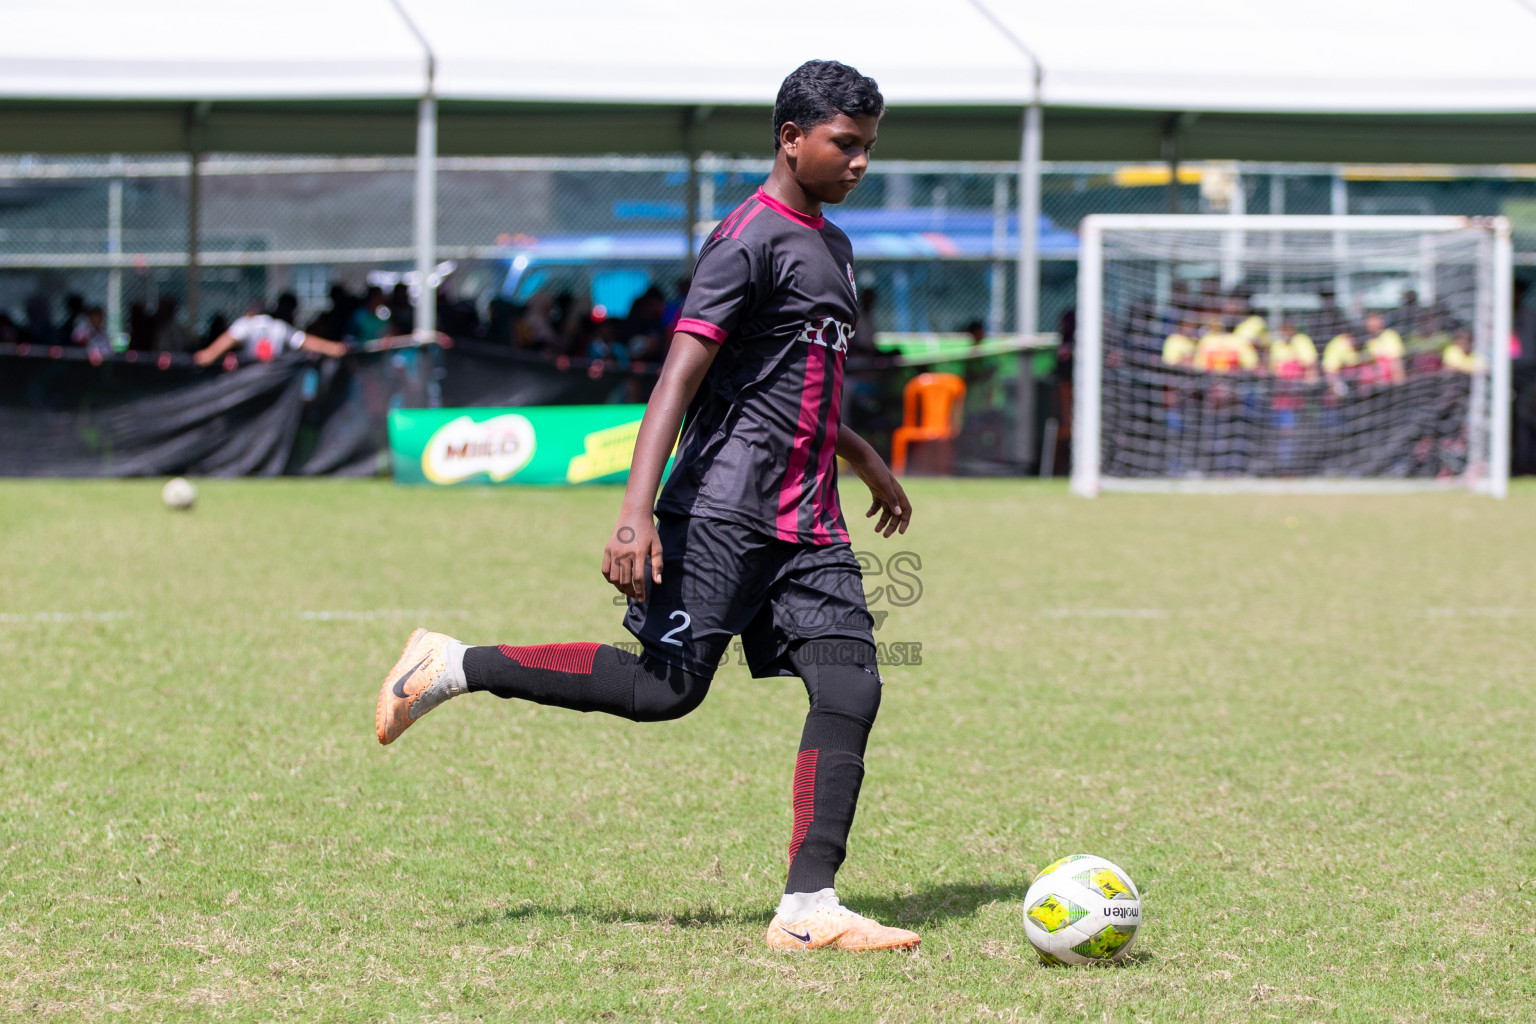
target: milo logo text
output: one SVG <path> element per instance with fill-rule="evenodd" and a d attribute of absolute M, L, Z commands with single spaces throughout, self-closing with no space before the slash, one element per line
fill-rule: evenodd
<path fill-rule="evenodd" d="M 482 472 L 495 482 L 511 478 L 532 459 L 536 448 L 536 435 L 532 423 L 521 414 L 507 413 L 479 422 L 467 415 L 458 417 L 438 429 L 426 443 L 422 457 L 423 475 L 432 482 L 443 485 L 457 483 Z"/>

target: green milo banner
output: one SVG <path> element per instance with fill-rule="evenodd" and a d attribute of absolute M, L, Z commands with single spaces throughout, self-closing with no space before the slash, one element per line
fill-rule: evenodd
<path fill-rule="evenodd" d="M 390 446 L 396 482 L 445 486 L 488 483 L 547 484 L 617 483 L 626 481 L 644 408 L 642 404 L 501 408 L 497 409 L 419 409 L 391 410 L 388 423 Z"/>

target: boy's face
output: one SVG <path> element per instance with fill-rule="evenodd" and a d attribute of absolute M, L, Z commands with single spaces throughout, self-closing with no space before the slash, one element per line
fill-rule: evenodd
<path fill-rule="evenodd" d="M 867 169 L 878 128 L 878 119 L 872 116 L 852 117 L 840 113 L 830 121 L 817 125 L 807 134 L 791 122 L 784 125 L 781 135 L 781 146 L 796 180 L 809 197 L 826 204 L 840 204 L 859 183 Z"/>

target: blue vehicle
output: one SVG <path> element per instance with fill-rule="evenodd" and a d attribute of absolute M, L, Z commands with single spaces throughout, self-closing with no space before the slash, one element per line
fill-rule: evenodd
<path fill-rule="evenodd" d="M 848 234 L 859 260 L 860 287 L 874 286 L 880 294 L 881 329 L 904 331 L 953 330 L 969 320 L 985 319 L 1000 280 L 990 272 L 994 263 L 1013 263 L 1019 248 L 1017 215 L 999 219 L 990 208 L 933 207 L 904 209 L 856 208 L 829 211 L 828 217 Z M 544 288 L 585 293 L 610 316 L 625 317 L 634 299 L 653 283 L 666 291 L 685 274 L 688 256 L 681 231 L 646 227 L 628 231 L 515 237 L 502 249 L 506 270 L 500 289 L 501 298 L 522 305 Z M 1039 249 L 1042 260 L 1075 260 L 1078 248 L 1077 233 L 1060 228 L 1042 214 L 1039 226 Z M 696 245 L 702 246 L 708 230 L 697 235 Z"/>

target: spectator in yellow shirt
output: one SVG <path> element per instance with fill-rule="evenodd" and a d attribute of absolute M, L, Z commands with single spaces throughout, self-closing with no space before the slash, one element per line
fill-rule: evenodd
<path fill-rule="evenodd" d="M 1378 313 L 1370 313 L 1366 319 L 1366 331 L 1369 338 L 1366 347 L 1376 366 L 1377 378 L 1395 384 L 1402 383 L 1406 378 L 1403 361 L 1405 351 L 1402 339 L 1398 332 L 1385 326 L 1384 318 Z"/>
<path fill-rule="evenodd" d="M 1239 369 L 1250 371 L 1255 370 L 1260 363 L 1251 338 L 1233 333 L 1214 331 L 1205 335 L 1199 342 L 1194 358 L 1194 366 L 1200 370 L 1222 374 L 1231 373 Z"/>
<path fill-rule="evenodd" d="M 1485 368 L 1485 362 L 1472 352 L 1473 340 L 1470 332 L 1463 329 L 1457 331 L 1452 344 L 1446 346 L 1441 355 L 1442 366 L 1447 370 L 1470 375 L 1482 372 Z"/>
<path fill-rule="evenodd" d="M 1344 371 L 1356 367 L 1359 363 L 1359 356 L 1355 348 L 1352 335 L 1347 331 L 1343 331 L 1333 337 L 1325 347 L 1321 360 L 1323 372 L 1332 381 L 1336 381 Z"/>
<path fill-rule="evenodd" d="M 1269 340 L 1269 331 L 1267 323 L 1263 317 L 1253 313 L 1240 322 L 1233 330 L 1233 334 L 1246 337 L 1258 344 Z"/>
<path fill-rule="evenodd" d="M 1181 323 L 1178 331 L 1167 337 L 1162 350 L 1162 362 L 1169 366 L 1188 366 L 1193 364 L 1198 345 L 1194 338 L 1196 327 L 1193 322 L 1186 321 Z"/>
<path fill-rule="evenodd" d="M 1233 330 L 1233 334 L 1246 339 L 1254 348 L 1261 364 L 1266 363 L 1268 350 L 1274 339 L 1264 317 L 1256 314 L 1251 314 L 1241 321 Z"/>
<path fill-rule="evenodd" d="M 1278 379 L 1290 381 L 1303 380 L 1310 382 L 1316 379 L 1318 355 L 1315 345 L 1309 335 L 1303 332 L 1296 332 L 1289 323 L 1284 323 L 1279 337 L 1270 346 L 1268 363 L 1271 374 Z"/>

